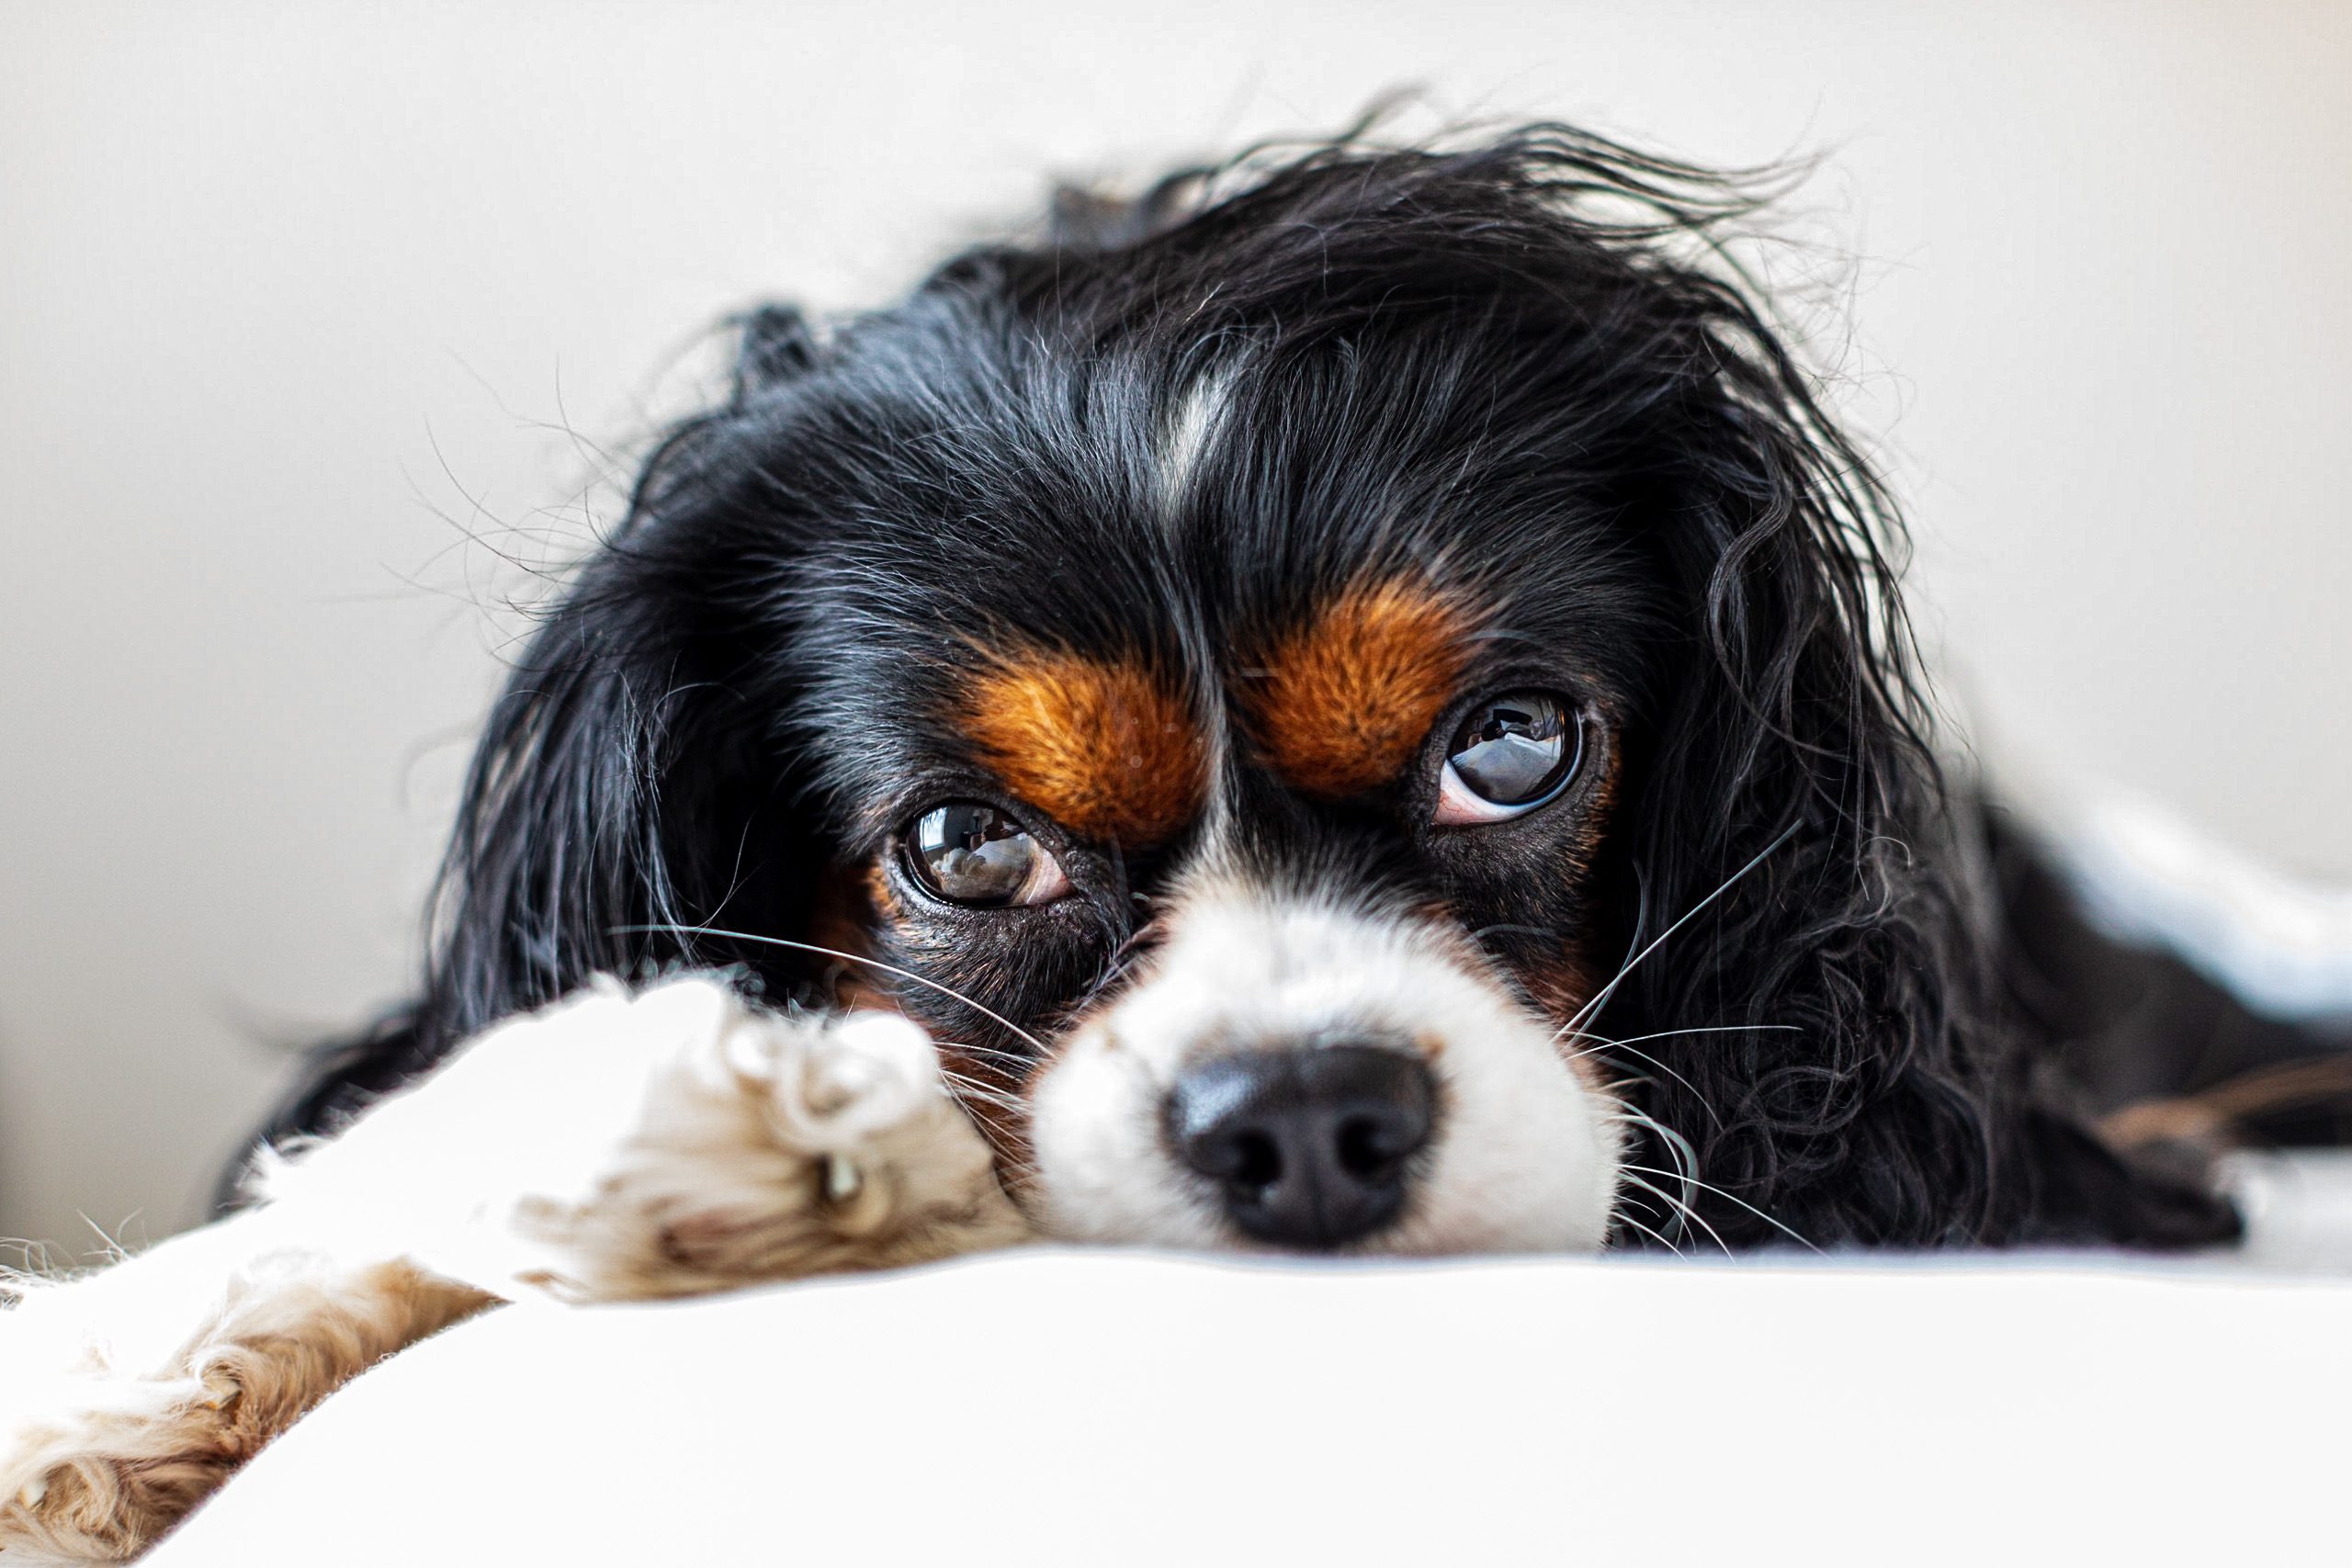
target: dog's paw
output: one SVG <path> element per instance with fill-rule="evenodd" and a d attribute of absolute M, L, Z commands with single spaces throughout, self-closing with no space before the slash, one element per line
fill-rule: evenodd
<path fill-rule="evenodd" d="M 696 1293 L 761 1280 L 916 1261 L 1019 1240 L 1023 1227 L 996 1180 L 989 1147 L 949 1095 L 931 1041 L 916 1025 L 892 1013 L 776 1015 L 753 1009 L 718 979 L 688 975 L 632 993 L 610 982 L 484 1034 L 418 1090 L 384 1104 L 272 1184 L 288 1201 L 351 1214 L 393 1211 L 412 1231 L 410 1252 L 427 1267 L 504 1296 L 535 1292 L 571 1300 L 627 1300 Z"/>

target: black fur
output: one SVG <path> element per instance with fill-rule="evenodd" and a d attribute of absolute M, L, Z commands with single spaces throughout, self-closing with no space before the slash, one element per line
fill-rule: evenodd
<path fill-rule="evenodd" d="M 1645 1045 L 1620 1056 L 1634 1102 L 1665 1129 L 1634 1160 L 1662 1172 L 1695 1157 L 1699 1217 L 1731 1241 L 1933 1245 L 2055 1239 L 2180 1246 L 2233 1234 L 2226 1204 L 2105 1149 L 2052 1083 L 2048 1021 L 2014 1002 L 1973 801 L 1945 784 L 1895 581 L 1902 529 L 1869 465 L 1829 420 L 1716 236 L 1754 210 L 1748 186 L 1559 127 L 1534 127 L 1463 152 L 1389 151 L 1352 142 L 1170 179 L 1133 203 L 1066 198 L 1047 236 L 956 256 L 899 306 L 821 332 L 783 307 L 751 312 L 732 399 L 674 431 L 647 465 L 628 516 L 538 633 L 488 724 L 447 864 L 431 971 L 411 1015 L 323 1058 L 269 1134 L 309 1131 L 416 1073 L 480 1026 L 607 972 L 686 962 L 740 964 L 774 996 L 820 990 L 827 961 L 696 928 L 798 939 L 928 800 L 998 792 L 945 721 L 970 649 L 1008 639 L 1133 655 L 1203 683 L 1352 576 L 1408 566 L 1465 591 L 1494 615 L 1480 690 L 1540 679 L 1604 707 L 1621 771 L 1612 811 L 1594 801 L 1474 840 L 1431 835 L 1418 786 L 1325 809 L 1238 777 L 1263 867 L 1379 898 L 1441 900 L 1530 982 L 1573 949 L 1601 970 L 1699 910 L 1624 980 L 1594 1026 Z M 927 907 L 875 949 L 1042 1032 L 1100 989 L 1119 956 L 1150 939 L 1151 897 L 1186 845 L 1146 854 L 1057 838 L 1080 897 L 993 915 Z M 1187 388 L 1226 376 L 1233 412 L 1174 509 L 1158 488 L 1165 423 Z M 899 1000 L 956 1038 L 1023 1048 L 989 1019 L 910 985 Z"/>

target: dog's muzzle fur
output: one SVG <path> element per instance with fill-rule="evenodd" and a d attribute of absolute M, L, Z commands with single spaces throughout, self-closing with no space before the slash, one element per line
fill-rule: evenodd
<path fill-rule="evenodd" d="M 1405 916 L 1371 914 L 1227 886 L 1194 895 L 1170 919 L 1170 937 L 1145 978 L 1076 1031 L 1041 1075 L 1035 1099 L 1035 1201 L 1044 1224 L 1069 1237 L 1212 1247 L 1249 1242 L 1391 1252 L 1593 1249 L 1604 1243 L 1618 1172 L 1619 1145 L 1611 1103 L 1582 1077 L 1553 1024 L 1512 995 L 1457 935 Z"/>

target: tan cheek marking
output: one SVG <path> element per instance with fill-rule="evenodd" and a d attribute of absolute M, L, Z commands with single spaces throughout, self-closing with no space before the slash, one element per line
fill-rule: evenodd
<path fill-rule="evenodd" d="M 1351 590 L 1329 605 L 1309 626 L 1280 641 L 1263 661 L 1263 676 L 1244 691 L 1254 736 L 1271 763 L 1297 789 L 1326 799 L 1352 795 L 1394 778 L 1408 762 L 1451 697 L 1464 664 L 1468 619 L 1460 606 L 1424 584 L 1391 580 Z"/>
<path fill-rule="evenodd" d="M 904 912 L 890 878 L 889 867 L 885 857 L 877 857 L 865 867 L 863 879 L 868 900 L 868 909 L 872 918 L 895 923 L 904 918 Z"/>
<path fill-rule="evenodd" d="M 967 711 L 951 716 L 971 738 L 982 760 L 1016 796 L 1045 810 L 1060 824 L 1088 838 L 1136 846 L 1163 843 L 1197 814 L 1205 792 L 1206 746 L 1187 705 L 1148 668 L 1136 663 L 1100 661 L 1069 654 L 1038 652 L 992 663 L 970 682 Z"/>

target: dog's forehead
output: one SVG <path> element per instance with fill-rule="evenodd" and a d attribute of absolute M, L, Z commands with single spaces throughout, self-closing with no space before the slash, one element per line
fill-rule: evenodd
<path fill-rule="evenodd" d="M 928 458 L 920 486 L 891 474 L 900 493 L 862 501 L 863 526 L 831 531 L 821 548 L 844 613 L 816 617 L 829 710 L 854 722 L 829 723 L 827 744 L 856 754 L 851 794 L 875 803 L 906 779 L 966 766 L 1084 837 L 1137 847 L 1166 841 L 1201 813 L 1219 766 L 1260 766 L 1308 797 L 1345 799 L 1396 777 L 1468 678 L 1503 658 L 1545 658 L 1561 639 L 1560 610 L 1577 574 L 1558 536 L 1532 534 L 1516 513 L 1489 528 L 1475 503 L 1479 484 L 1455 450 L 1378 441 L 1337 417 L 1308 428 L 1275 413 L 1269 388 L 1228 370 L 1115 398 L 1062 390 L 1058 411 L 1030 398 L 967 420 L 956 442 L 908 442 L 906 464 Z"/>

